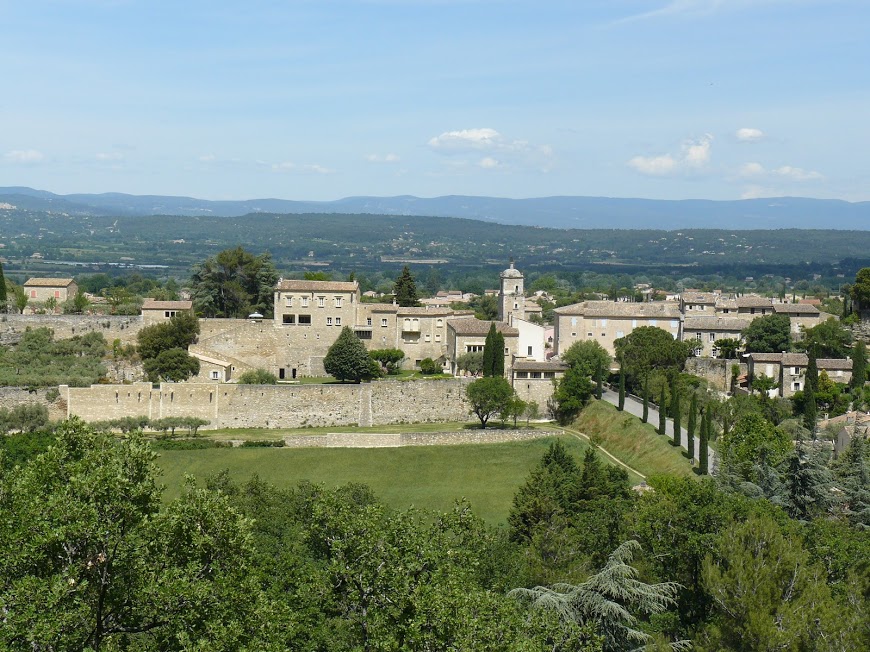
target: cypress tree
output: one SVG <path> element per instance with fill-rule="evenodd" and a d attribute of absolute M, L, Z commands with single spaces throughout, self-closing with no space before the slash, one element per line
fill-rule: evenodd
<path fill-rule="evenodd" d="M 852 355 L 852 361 L 853 363 L 851 384 L 854 389 L 862 390 L 866 381 L 866 375 L 867 355 L 866 346 L 862 340 L 857 340 L 853 348 Z M 0 270 L 0 280 L 2 280 L 2 270 Z"/>
<path fill-rule="evenodd" d="M 649 413 L 649 401 L 648 397 L 649 393 L 649 386 L 648 377 L 644 380 L 643 397 L 643 405 L 642 422 L 647 424 Z"/>
<path fill-rule="evenodd" d="M 694 458 L 695 447 L 694 444 L 694 439 L 697 423 L 697 413 L 698 409 L 697 400 L 697 394 L 693 392 L 688 416 L 687 431 L 687 449 L 690 460 Z"/>
<path fill-rule="evenodd" d="M 708 414 L 709 416 L 709 408 L 707 413 L 702 413 L 699 442 L 699 464 L 698 468 L 701 475 L 708 475 L 708 449 L 709 423 Z"/>
<path fill-rule="evenodd" d="M 666 398 L 665 387 L 663 383 L 660 394 L 659 410 L 659 419 L 658 434 L 662 435 L 666 435 Z"/>
<path fill-rule="evenodd" d="M 804 425 L 810 432 L 815 440 L 815 433 L 817 414 L 817 407 L 816 403 L 815 392 L 818 386 L 818 372 L 815 351 L 814 349 L 809 352 L 809 360 L 807 369 L 804 393 L 804 404 L 803 419 Z"/>
<path fill-rule="evenodd" d="M 603 371 L 601 367 L 599 367 L 596 372 L 596 399 L 601 400 L 603 393 Z"/>
<path fill-rule="evenodd" d="M 495 343 L 496 331 L 495 323 L 492 323 L 486 337 L 483 354 L 482 375 L 485 377 L 489 377 L 493 376 Z"/>
<path fill-rule="evenodd" d="M 674 432 L 673 439 L 674 445 L 678 447 L 681 445 L 681 417 L 680 394 L 675 386 L 673 389 L 673 395 L 671 403 L 671 408 Z"/>
<path fill-rule="evenodd" d="M 492 376 L 497 377 L 503 377 L 505 372 L 505 355 L 504 357 L 505 342 L 504 335 L 496 330 L 493 340 Z"/>
<path fill-rule="evenodd" d="M 408 268 L 407 264 L 403 269 L 401 274 L 396 280 L 394 286 L 394 296 L 399 306 L 404 307 L 414 307 L 419 305 L 418 295 L 415 281 Z"/>
<path fill-rule="evenodd" d="M 625 373 L 622 365 L 620 369 L 619 386 L 618 411 L 624 411 L 625 397 Z"/>
<path fill-rule="evenodd" d="M 3 270 L 2 263 L 0 263 L 0 313 L 6 312 L 7 295 L 7 291 L 5 279 Z"/>

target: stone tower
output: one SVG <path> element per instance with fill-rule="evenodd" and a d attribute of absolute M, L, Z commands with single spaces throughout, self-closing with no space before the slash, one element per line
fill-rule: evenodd
<path fill-rule="evenodd" d="M 499 308 L 498 319 L 512 326 L 515 319 L 525 320 L 524 276 L 519 270 L 515 269 L 513 260 L 511 260 L 510 267 L 500 273 Z"/>

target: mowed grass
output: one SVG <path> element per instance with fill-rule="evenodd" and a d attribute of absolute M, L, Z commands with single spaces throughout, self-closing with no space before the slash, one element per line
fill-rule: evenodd
<path fill-rule="evenodd" d="M 450 510 L 457 499 L 468 498 L 474 512 L 491 524 L 505 523 L 515 493 L 547 450 L 553 437 L 510 443 L 365 449 L 291 448 L 247 448 L 159 451 L 158 463 L 164 472 L 161 480 L 166 486 L 166 498 L 173 498 L 179 494 L 185 474 L 190 474 L 201 480 L 226 468 L 235 481 L 243 482 L 256 474 L 263 480 L 281 488 L 290 488 L 305 480 L 333 487 L 352 482 L 366 484 L 388 505 L 402 510 L 410 506 L 441 511 Z M 580 463 L 589 443 L 570 435 L 559 437 Z"/>
<path fill-rule="evenodd" d="M 650 423 L 643 424 L 640 419 L 626 412 L 619 412 L 616 407 L 604 401 L 592 401 L 583 411 L 571 427 L 585 434 L 620 460 L 646 476 L 665 473 L 685 477 L 695 477 L 689 460 L 684 454 L 684 449 L 671 446 L 670 437 L 657 435 L 655 426 Z"/>

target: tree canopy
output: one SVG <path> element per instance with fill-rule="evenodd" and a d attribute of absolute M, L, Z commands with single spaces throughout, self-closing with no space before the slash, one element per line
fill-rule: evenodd
<path fill-rule="evenodd" d="M 849 291 L 851 299 L 863 309 L 870 307 L 870 268 L 866 267 L 860 269 L 857 273 L 855 283 L 851 285 Z"/>
<path fill-rule="evenodd" d="M 791 342 L 791 323 L 787 314 L 773 314 L 755 318 L 743 332 L 746 352 L 759 353 L 778 353 L 790 350 Z"/>
<path fill-rule="evenodd" d="M 419 306 L 419 298 L 415 280 L 410 271 L 409 267 L 405 265 L 400 275 L 396 280 L 394 286 L 394 296 L 399 306 L 404 307 L 412 307 Z"/>
<path fill-rule="evenodd" d="M 608 373 L 612 359 L 606 350 L 595 340 L 582 340 L 573 343 L 565 352 L 560 355 L 562 362 L 576 368 L 582 373 L 596 380 L 598 372 Z"/>
<path fill-rule="evenodd" d="M 323 362 L 326 373 L 343 382 L 349 380 L 358 383 L 364 379 L 373 377 L 373 361 L 361 340 L 356 335 L 348 326 L 344 326 L 338 337 L 328 350 Z"/>
<path fill-rule="evenodd" d="M 615 340 L 614 345 L 617 358 L 624 367 L 631 383 L 635 386 L 652 371 L 678 372 L 683 368 L 691 350 L 691 343 L 678 341 L 669 333 L 661 328 L 650 326 L 635 328 L 628 336 Z"/>
<path fill-rule="evenodd" d="M 481 429 L 485 428 L 490 418 L 505 411 L 514 394 L 513 389 L 508 381 L 502 376 L 494 376 L 481 378 L 470 383 L 466 388 L 466 394 L 470 407 L 471 412 L 477 416 L 481 423 Z"/>
<path fill-rule="evenodd" d="M 254 312 L 258 312 L 266 317 L 271 317 L 273 313 L 274 291 L 278 276 L 270 255 L 266 253 L 255 256 L 240 246 L 233 249 L 227 249 L 193 267 L 190 280 L 190 288 L 195 310 L 208 317 L 243 318 Z"/>
<path fill-rule="evenodd" d="M 817 358 L 844 358 L 848 356 L 851 347 L 852 335 L 850 331 L 842 326 L 838 319 L 831 317 L 813 327 L 805 329 L 803 333 L 803 338 L 796 343 L 796 348 L 805 351 L 813 351 Z"/>

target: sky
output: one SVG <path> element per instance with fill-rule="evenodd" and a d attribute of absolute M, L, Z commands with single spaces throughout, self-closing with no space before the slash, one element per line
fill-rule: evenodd
<path fill-rule="evenodd" d="M 0 0 L 0 186 L 24 185 L 63 194 L 115 192 L 191 196 L 208 199 L 276 198 L 323 201 L 362 195 L 541 197 L 571 195 L 681 199 L 731 199 L 788 195 L 870 201 L 870 2 L 864 0 L 253 0 L 229 2 L 222 0 Z"/>

